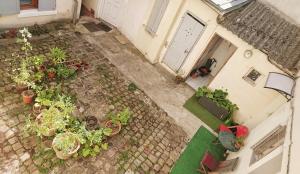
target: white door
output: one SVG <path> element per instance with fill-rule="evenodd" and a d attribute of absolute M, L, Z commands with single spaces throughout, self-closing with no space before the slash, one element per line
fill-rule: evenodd
<path fill-rule="evenodd" d="M 183 19 L 171 43 L 170 44 L 168 49 L 163 60 L 164 65 L 165 64 L 171 69 L 175 72 L 176 72 L 180 69 L 189 53 L 198 39 L 201 35 L 204 28 L 204 24 L 203 24 L 199 21 L 189 14 L 186 14 Z"/>
<path fill-rule="evenodd" d="M 123 0 L 102 0 L 101 3 L 102 1 L 101 9 L 100 18 L 109 23 L 117 27 L 121 21 L 120 22 L 120 18 L 122 13 L 122 4 Z"/>

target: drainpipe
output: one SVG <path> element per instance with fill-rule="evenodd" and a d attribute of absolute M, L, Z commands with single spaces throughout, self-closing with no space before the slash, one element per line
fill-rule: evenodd
<path fill-rule="evenodd" d="M 292 112 L 291 120 L 290 137 L 290 143 L 288 153 L 288 159 L 287 170 L 287 174 L 293 174 L 298 173 L 299 169 L 300 168 L 298 164 L 300 157 L 298 157 L 298 152 L 297 148 L 298 150 L 300 143 L 299 129 L 300 130 L 299 126 L 298 126 L 300 122 L 299 123 L 300 108 L 299 110 L 300 98 L 300 79 L 299 77 L 300 73 L 298 73 L 298 77 L 296 77 L 296 84 L 294 90 L 294 97 L 291 102 Z"/>
<path fill-rule="evenodd" d="M 183 7 L 187 1 L 188 0 L 182 0 L 180 4 L 179 8 L 176 13 L 173 19 L 168 31 L 163 40 L 163 44 L 160 47 L 156 55 L 156 60 L 154 61 L 158 60 L 159 62 L 159 57 L 164 47 L 167 46 L 168 42 L 167 44 L 167 40 L 177 20 L 181 11 L 182 11 Z"/>
<path fill-rule="evenodd" d="M 74 0 L 73 7 L 73 21 L 72 19 L 74 26 L 76 24 L 77 20 L 78 5 L 78 0 Z"/>

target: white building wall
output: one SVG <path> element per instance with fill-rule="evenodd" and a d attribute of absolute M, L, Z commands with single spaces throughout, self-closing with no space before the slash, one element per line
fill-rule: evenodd
<path fill-rule="evenodd" d="M 282 153 L 282 158 L 273 160 L 271 164 L 275 165 L 281 164 L 281 171 L 277 174 L 286 174 L 286 169 L 287 163 L 286 159 L 289 154 L 289 147 L 290 143 L 289 138 L 289 133 L 290 129 L 289 124 L 289 119 L 291 118 L 292 112 L 291 107 L 291 103 L 287 103 L 275 112 L 268 118 L 264 121 L 260 123 L 257 127 L 251 130 L 249 135 L 245 141 L 245 146 L 241 148 L 240 152 L 230 153 L 227 159 L 231 159 L 234 158 L 239 157 L 239 162 L 235 170 L 228 174 L 248 174 L 252 173 L 256 169 L 264 164 L 265 164 L 276 157 L 280 156 Z M 253 146 L 275 129 L 278 125 L 287 125 L 287 131 L 284 144 L 260 160 L 250 166 L 250 162 L 252 155 L 253 151 L 251 147 Z M 270 168 L 266 166 L 265 170 L 265 174 L 273 174 Z"/>
<path fill-rule="evenodd" d="M 98 0 L 82 0 L 82 4 L 89 10 L 93 9 L 96 13 L 97 8 Z"/>
<path fill-rule="evenodd" d="M 252 128 L 265 119 L 287 100 L 282 95 L 272 90 L 263 88 L 269 72 L 282 72 L 268 61 L 266 55 L 260 51 L 255 49 L 250 45 L 245 42 L 229 31 L 217 24 L 216 19 L 218 15 L 217 13 L 201 1 L 195 0 L 190 0 L 183 6 L 167 39 L 167 43 L 170 43 L 177 30 L 177 28 L 180 24 L 181 18 L 186 12 L 189 12 L 206 24 L 205 30 L 200 39 L 196 44 L 190 53 L 178 74 L 183 76 L 187 76 L 199 58 L 214 34 L 217 34 L 230 42 L 237 47 L 236 51 L 210 84 L 209 87 L 214 88 L 221 88 L 228 89 L 230 100 L 238 105 L 240 109 L 234 117 L 236 121 L 244 124 Z M 257 84 L 254 86 L 251 85 L 242 78 L 253 66 L 255 68 L 263 74 L 262 78 L 258 80 Z M 249 49 L 253 51 L 253 55 L 250 59 L 244 58 L 244 52 Z M 159 60 L 162 61 L 167 49 L 167 45 L 162 49 Z M 154 45 L 159 45 L 158 41 L 153 39 L 152 42 L 148 41 Z"/>
<path fill-rule="evenodd" d="M 47 15 L 43 15 L 30 17 L 20 17 L 20 15 L 19 14 L 7 16 L 1 16 L 0 19 L 0 28 L 10 28 L 23 26 L 27 26 L 35 24 L 44 24 L 52 21 L 66 19 L 72 19 L 73 17 L 73 8 L 74 0 L 57 0 L 56 3 L 56 14 Z M 79 17 L 81 6 L 81 0 L 78 0 L 78 5 L 77 16 Z"/>
<path fill-rule="evenodd" d="M 291 147 L 291 151 L 289 162 L 289 174 L 299 174 L 300 168 L 300 125 L 299 127 L 300 121 L 300 78 L 299 78 L 296 80 L 297 84 L 295 88 L 295 93 L 293 101 L 294 111 L 292 127 L 292 134 L 291 139 L 292 137 Z M 298 77 L 300 77 L 300 73 L 298 73 Z"/>

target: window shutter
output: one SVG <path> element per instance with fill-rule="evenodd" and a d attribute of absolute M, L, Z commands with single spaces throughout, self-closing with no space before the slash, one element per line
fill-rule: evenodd
<path fill-rule="evenodd" d="M 149 19 L 146 27 L 147 31 L 148 31 L 153 34 L 157 32 L 159 25 L 163 17 L 168 5 L 169 1 L 170 0 L 156 0 L 156 1 L 152 10 L 152 12 Z"/>
<path fill-rule="evenodd" d="M 0 0 L 0 16 L 10 15 L 14 14 L 18 14 L 20 11 L 20 1 L 18 0 Z"/>
<path fill-rule="evenodd" d="M 38 10 L 41 11 L 52 11 L 56 9 L 56 0 L 39 0 L 38 3 Z"/>

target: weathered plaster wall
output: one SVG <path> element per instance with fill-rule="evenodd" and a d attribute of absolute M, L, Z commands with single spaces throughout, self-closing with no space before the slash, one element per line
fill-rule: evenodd
<path fill-rule="evenodd" d="M 0 17 L 0 28 L 16 27 L 32 25 L 36 23 L 38 24 L 42 24 L 57 20 L 66 19 L 72 19 L 73 15 L 73 6 L 74 0 L 57 0 L 56 4 L 56 8 L 57 14 L 53 15 L 42 16 L 26 17 L 21 17 L 20 18 L 18 14 L 15 15 L 5 16 Z M 79 17 L 81 6 L 81 0 L 78 0 L 78 16 Z"/>

